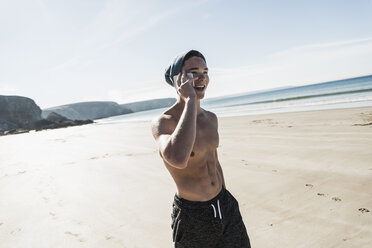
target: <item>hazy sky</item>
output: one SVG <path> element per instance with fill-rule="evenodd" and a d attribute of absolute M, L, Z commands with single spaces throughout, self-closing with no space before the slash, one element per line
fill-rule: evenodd
<path fill-rule="evenodd" d="M 175 91 L 164 82 L 164 70 L 174 56 L 186 50 L 193 49 L 201 51 L 207 59 L 211 81 L 206 97 L 210 97 L 291 85 L 301 85 L 364 75 L 372 74 L 372 0 L 247 0 L 243 1 L 213 0 L 180 1 L 176 0 L 130 0 L 0 0 L 0 95 L 18 95 L 30 97 L 42 108 L 83 101 L 106 100 L 122 103 L 140 100 L 176 96 Z"/>

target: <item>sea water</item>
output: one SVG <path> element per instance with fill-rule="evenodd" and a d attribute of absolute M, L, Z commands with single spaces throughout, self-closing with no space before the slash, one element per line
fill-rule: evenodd
<path fill-rule="evenodd" d="M 203 106 L 207 108 L 221 116 L 228 116 L 286 112 L 313 110 L 372 106 L 372 75 L 362 77 L 340 80 L 329 82 L 272 90 L 254 93 L 245 94 L 234 96 L 221 97 L 204 101 Z"/>
<path fill-rule="evenodd" d="M 327 109 L 349 108 L 356 107 L 372 106 L 372 75 L 335 81 L 308 85 L 270 90 L 252 93 L 244 93 L 239 95 L 225 96 L 202 100 L 201 107 L 216 113 L 218 117 L 229 116 L 235 116 L 259 114 L 303 111 Z M 99 120 L 98 123 L 111 123 L 127 121 L 147 121 L 153 119 L 165 110 L 164 108 L 123 115 Z"/>

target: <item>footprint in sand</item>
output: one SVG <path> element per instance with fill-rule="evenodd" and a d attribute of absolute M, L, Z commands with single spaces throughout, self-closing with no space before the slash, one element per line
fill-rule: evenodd
<path fill-rule="evenodd" d="M 73 222 L 79 225 L 83 224 L 81 223 L 83 222 L 75 219 L 74 218 Z"/>
<path fill-rule="evenodd" d="M 71 232 L 65 232 L 66 235 L 70 235 L 75 237 L 77 238 L 81 235 L 79 234 L 75 234 Z M 79 242 L 85 242 L 85 240 L 81 238 L 80 237 Z"/>
<path fill-rule="evenodd" d="M 109 240 L 113 238 L 113 236 L 107 235 L 105 237 L 106 240 Z"/>
<path fill-rule="evenodd" d="M 311 184 L 305 184 L 306 187 L 308 187 L 312 188 L 314 186 Z"/>
<path fill-rule="evenodd" d="M 371 211 L 365 208 L 359 208 L 358 210 L 363 213 L 367 213 Z"/>
<path fill-rule="evenodd" d="M 335 202 L 340 201 L 341 201 L 341 199 L 337 197 L 333 197 L 332 200 L 337 201 Z"/>
<path fill-rule="evenodd" d="M 80 233 L 65 232 L 65 234 L 70 235 L 76 238 L 78 238 L 80 235 Z M 79 242 L 85 242 L 86 240 L 82 238 L 81 238 L 77 240 L 79 240 Z"/>
<path fill-rule="evenodd" d="M 252 123 L 257 124 L 263 123 L 273 125 L 278 124 L 278 122 L 276 122 L 271 119 L 265 119 L 261 120 L 253 120 Z"/>
<path fill-rule="evenodd" d="M 360 113 L 360 116 L 364 122 L 368 122 L 372 121 L 372 114 L 370 113 L 362 113 L 364 112 Z"/>
<path fill-rule="evenodd" d="M 317 193 L 318 196 L 325 196 L 325 194 L 323 193 Z"/>
<path fill-rule="evenodd" d="M 109 156 L 109 154 L 107 153 L 99 157 L 98 156 L 92 157 L 89 159 L 93 160 L 101 158 L 105 158 Z"/>
<path fill-rule="evenodd" d="M 53 220 L 57 220 L 58 218 L 55 212 L 49 212 L 50 218 Z"/>
<path fill-rule="evenodd" d="M 261 123 L 263 121 L 261 120 L 253 120 L 252 123 Z"/>
<path fill-rule="evenodd" d="M 77 237 L 81 234 L 75 234 L 71 232 L 65 232 L 65 234 L 70 235 L 76 237 Z"/>
<path fill-rule="evenodd" d="M 20 228 L 18 228 L 10 232 L 11 235 L 15 235 L 23 229 Z"/>
<path fill-rule="evenodd" d="M 244 165 L 248 165 L 248 162 L 245 160 L 240 160 L 245 163 L 244 164 Z"/>

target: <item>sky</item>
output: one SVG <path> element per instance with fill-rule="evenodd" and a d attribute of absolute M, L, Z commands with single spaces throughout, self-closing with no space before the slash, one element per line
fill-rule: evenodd
<path fill-rule="evenodd" d="M 18 95 L 32 98 L 41 108 L 45 108 L 83 101 L 112 101 L 123 103 L 167 97 L 177 97 L 175 90 L 164 82 L 164 70 L 176 55 L 194 48 L 203 53 L 206 58 L 209 69 L 210 83 L 206 94 L 206 98 L 288 86 L 304 85 L 372 74 L 372 0 L 280 0 L 190 0 L 186 1 L 172 0 L 32 0 L 0 0 L 0 95 Z"/>

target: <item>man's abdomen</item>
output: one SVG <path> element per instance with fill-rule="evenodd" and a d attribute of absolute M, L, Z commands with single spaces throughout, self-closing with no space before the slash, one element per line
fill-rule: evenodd
<path fill-rule="evenodd" d="M 194 163 L 189 165 L 185 169 L 177 171 L 173 171 L 174 175 L 171 173 L 174 179 L 177 186 L 178 192 L 178 196 L 185 199 L 193 201 L 206 201 L 211 199 L 217 195 L 221 191 L 222 187 L 222 176 L 217 168 L 217 161 L 210 160 L 206 160 L 201 164 Z"/>

